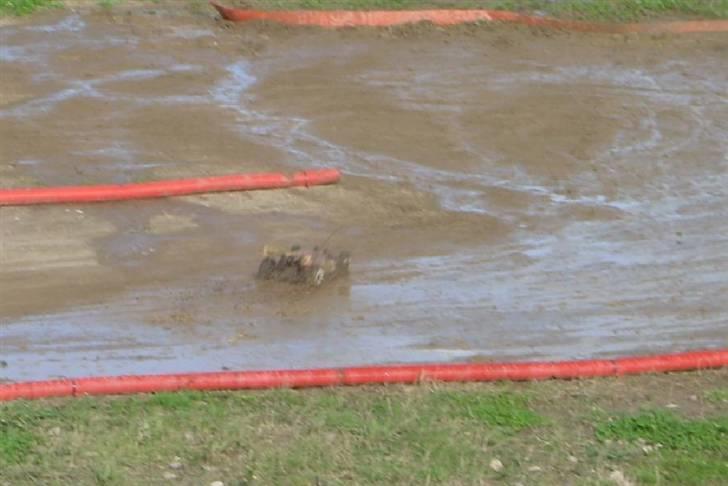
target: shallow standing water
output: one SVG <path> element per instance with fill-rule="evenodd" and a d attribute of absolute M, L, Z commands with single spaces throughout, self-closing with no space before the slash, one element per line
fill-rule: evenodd
<path fill-rule="evenodd" d="M 334 166 L 345 171 L 339 186 L 301 190 L 210 195 L 143 202 L 0 209 L 0 359 L 7 362 L 0 379 L 28 379 L 78 375 L 346 365 L 437 360 L 579 358 L 727 346 L 728 340 L 728 35 L 673 37 L 545 35 L 520 29 L 479 27 L 445 30 L 423 27 L 376 31 L 327 32 L 256 25 L 231 27 L 206 17 L 176 17 L 167 22 L 146 11 L 131 10 L 129 15 L 54 13 L 0 29 L 0 184 L 5 187 L 122 182 L 201 175 Z M 332 247 L 350 249 L 354 256 L 351 279 L 314 291 L 253 281 L 263 243 L 314 244 L 328 240 Z"/>

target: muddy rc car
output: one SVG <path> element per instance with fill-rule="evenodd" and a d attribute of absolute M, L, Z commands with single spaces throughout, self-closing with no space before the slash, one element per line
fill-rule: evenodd
<path fill-rule="evenodd" d="M 335 256 L 326 249 L 314 247 L 312 251 L 302 251 L 299 245 L 295 245 L 288 251 L 269 246 L 264 246 L 263 257 L 258 269 L 257 278 L 263 280 L 276 280 L 299 284 L 304 284 L 318 287 L 326 281 L 348 274 L 350 261 L 350 256 L 348 252 L 342 252 Z"/>

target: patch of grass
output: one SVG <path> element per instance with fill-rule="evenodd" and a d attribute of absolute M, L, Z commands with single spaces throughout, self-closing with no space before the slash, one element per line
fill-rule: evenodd
<path fill-rule="evenodd" d="M 635 21 L 653 17 L 678 16 L 691 16 L 709 18 L 728 18 L 728 0 L 249 0 L 239 3 L 259 8 L 296 9 L 390 9 L 441 8 L 486 8 L 532 12 L 537 11 L 547 13 L 554 16 L 605 21 Z"/>
<path fill-rule="evenodd" d="M 97 0 L 98 5 L 103 8 L 108 9 L 110 9 L 117 5 L 121 4 L 124 0 Z"/>
<path fill-rule="evenodd" d="M 182 484 L 208 484 L 217 480 L 232 484 L 479 484 L 503 481 L 512 484 L 608 484 L 608 473 L 618 468 L 633 482 L 649 484 L 722 484 L 728 476 L 725 429 L 728 417 L 723 404 L 689 398 L 709 388 L 723 390 L 728 382 L 728 369 L 712 372 L 585 381 L 509 384 L 431 385 L 308 390 L 277 390 L 257 392 L 171 393 L 126 397 L 92 398 L 0 404 L 0 477 L 11 484 L 37 483 L 122 484 L 155 484 L 165 482 L 164 473 L 173 473 Z M 678 403 L 681 414 L 659 411 L 659 404 Z M 500 459 L 505 468 L 498 472 L 490 468 L 491 459 Z M 646 455 L 642 446 L 663 444 Z M 651 407 L 655 411 L 635 412 L 637 406 Z M 182 468 L 169 468 L 172 461 L 182 463 Z"/>
<path fill-rule="evenodd" d="M 5 425 L 0 420 L 0 465 L 5 464 L 14 464 L 24 461 L 33 449 L 37 439 L 33 434 L 28 432 L 22 428 L 11 425 Z"/>
<path fill-rule="evenodd" d="M 692 16 L 708 18 L 728 18 L 728 0 L 573 0 L 563 0 L 558 2 L 549 2 L 548 6 L 541 6 L 553 15 L 561 16 L 611 21 L 635 21 L 650 17 L 673 16 Z"/>
<path fill-rule="evenodd" d="M 724 417 L 713 420 L 684 420 L 668 412 L 657 410 L 641 413 L 637 415 L 618 418 L 599 425 L 596 431 L 597 437 L 601 439 L 623 440 L 632 442 L 642 440 L 650 444 L 660 444 L 667 449 L 718 452 L 724 451 L 728 455 L 728 417 Z"/>
<path fill-rule="evenodd" d="M 643 465 L 637 468 L 636 475 L 641 484 L 668 484 L 697 486 L 710 485 L 725 485 L 728 481 L 728 467 L 724 457 L 713 456 L 707 457 L 693 457 L 690 451 L 682 451 L 678 452 L 660 452 L 650 459 L 642 459 Z"/>
<path fill-rule="evenodd" d="M 724 484 L 728 479 L 728 415 L 712 419 L 687 420 L 667 412 L 658 410 L 645 412 L 632 416 L 625 416 L 597 425 L 596 434 L 599 439 L 622 441 L 634 444 L 644 444 L 640 451 L 650 451 L 638 459 L 637 477 L 645 484 L 659 484 L 664 481 L 670 484 Z"/>
<path fill-rule="evenodd" d="M 530 408 L 527 394 L 504 391 L 410 388 L 333 390 L 298 392 L 287 390 L 251 393 L 179 393 L 120 398 L 71 400 L 55 404 L 39 402 L 2 405 L 0 413 L 18 434 L 6 435 L 16 446 L 0 449 L 0 461 L 10 466 L 4 471 L 12 481 L 30 473 L 42 482 L 58 467 L 78 480 L 113 485 L 122 481 L 141 484 L 159 480 L 166 464 L 176 455 L 184 459 L 186 476 L 208 482 L 223 477 L 227 481 L 248 481 L 254 478 L 265 484 L 310 484 L 319 481 L 327 483 L 419 483 L 463 480 L 474 482 L 480 477 L 497 474 L 487 467 L 491 456 L 484 451 L 488 448 L 505 448 L 520 441 L 519 435 L 545 424 L 543 417 Z M 56 436 L 47 430 L 61 429 Z"/>
<path fill-rule="evenodd" d="M 487 395 L 448 390 L 434 392 L 432 398 L 433 403 L 450 416 L 473 420 L 483 424 L 516 430 L 520 430 L 544 424 L 543 418 L 531 410 L 526 396 L 510 393 L 501 393 L 497 395 Z"/>
<path fill-rule="evenodd" d="M 708 401 L 715 403 L 728 403 L 728 389 L 718 389 L 714 390 L 711 390 L 705 393 L 705 396 Z"/>
<path fill-rule="evenodd" d="M 0 0 L 0 14 L 7 14 L 19 16 L 29 14 L 43 8 L 62 6 L 59 0 Z"/>
<path fill-rule="evenodd" d="M 21 463 L 29 457 L 41 441 L 37 434 L 37 426 L 42 420 L 51 416 L 55 412 L 49 409 L 41 410 L 24 404 L 9 409 L 9 413 L 0 414 L 0 469 L 4 465 Z"/>
<path fill-rule="evenodd" d="M 336 9 L 371 10 L 375 9 L 394 10 L 425 8 L 485 8 L 545 13 L 551 16 L 601 21 L 627 22 L 666 17 L 690 17 L 716 19 L 728 17 L 728 0 L 226 0 L 220 0 L 222 4 L 268 9 L 300 9 L 313 10 Z M 42 7 L 63 5 L 63 0 L 0 0 L 0 14 L 21 15 L 31 13 Z M 208 9 L 206 0 L 183 0 L 186 6 L 195 10 Z M 88 0 L 108 9 L 124 2 L 124 0 Z M 164 4 L 178 6 L 178 2 L 165 2 L 161 0 L 147 0 L 150 5 Z"/>

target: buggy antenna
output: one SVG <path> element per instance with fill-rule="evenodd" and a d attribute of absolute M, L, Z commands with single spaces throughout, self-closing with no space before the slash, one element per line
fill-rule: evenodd
<path fill-rule="evenodd" d="M 339 231 L 343 229 L 343 226 L 338 226 L 340 227 L 335 228 L 319 246 L 322 248 L 326 248 L 326 246 L 334 235 L 338 233 Z"/>

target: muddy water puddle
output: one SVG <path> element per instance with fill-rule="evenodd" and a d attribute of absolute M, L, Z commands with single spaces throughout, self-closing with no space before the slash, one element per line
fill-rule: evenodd
<path fill-rule="evenodd" d="M 209 195 L 158 201 L 34 208 L 0 208 L 0 338 L 5 380 L 59 376 L 480 359 L 578 358 L 726 346 L 728 340 L 728 150 L 728 38 L 724 35 L 650 38 L 558 35 L 546 38 L 524 30 L 494 29 L 317 32 L 257 26 L 225 26 L 205 17 L 179 16 L 167 22 L 135 10 L 129 15 L 55 13 L 20 25 L 0 26 L 0 186 L 83 184 L 333 166 L 346 173 L 341 185 L 316 189 Z M 318 291 L 258 283 L 252 279 L 263 243 L 325 242 L 354 252 L 351 277 Z"/>

